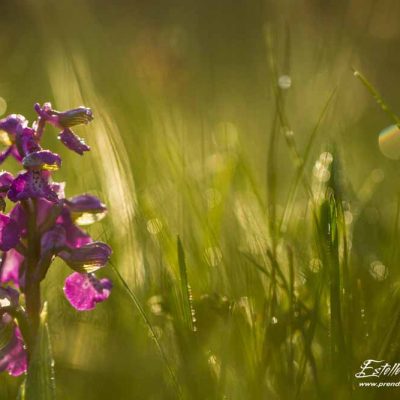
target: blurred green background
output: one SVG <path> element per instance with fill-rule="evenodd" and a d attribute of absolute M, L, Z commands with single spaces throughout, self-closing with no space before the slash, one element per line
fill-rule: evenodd
<path fill-rule="evenodd" d="M 268 269 L 277 259 L 285 274 L 289 274 L 287 247 L 294 253 L 295 286 L 309 308 L 316 279 L 309 267 L 318 262 L 307 193 L 300 187 L 296 192 L 286 234 L 277 234 L 277 221 L 282 218 L 298 166 L 291 145 L 293 139 L 300 155 L 304 154 L 309 139 L 332 93 L 303 173 L 310 180 L 318 178 L 314 163 L 327 150 L 340 160 L 343 205 L 347 213 L 350 283 L 355 300 L 347 316 L 355 325 L 343 329 L 354 344 L 347 366 L 353 375 L 366 357 L 378 357 L 378 348 L 395 319 L 398 307 L 398 264 L 396 212 L 400 180 L 398 162 L 386 158 L 379 152 L 378 133 L 393 122 L 380 110 L 369 93 L 353 75 L 352 67 L 360 69 L 378 89 L 394 110 L 400 109 L 399 89 L 400 2 L 393 0 L 172 0 L 168 1 L 42 0 L 0 0 L 0 94 L 3 114 L 20 113 L 33 120 L 33 103 L 51 101 L 56 109 L 64 110 L 83 104 L 93 109 L 95 121 L 76 130 L 93 149 L 82 158 L 65 150 L 57 139 L 57 132 L 48 127 L 45 145 L 63 156 L 63 167 L 53 179 L 66 182 L 67 197 L 86 191 L 98 195 L 110 206 L 107 218 L 89 230 L 98 239 L 110 242 L 114 251 L 112 262 L 137 297 L 163 349 L 163 359 L 137 307 L 110 266 L 100 272 L 116 282 L 110 300 L 88 313 L 78 313 L 68 305 L 62 293 L 63 280 L 69 272 L 66 266 L 56 262 L 45 281 L 44 296 L 49 304 L 49 321 L 56 366 L 58 399 L 176 399 L 180 396 L 189 399 L 243 399 L 346 398 L 349 392 L 331 376 L 345 367 L 326 363 L 325 349 L 331 334 L 322 321 L 312 349 L 319 377 L 317 385 L 310 366 L 301 374 L 303 349 L 280 315 L 266 312 L 273 303 L 284 315 L 288 301 L 271 292 L 270 280 L 248 260 L 250 256 Z M 176 235 L 181 238 L 185 254 L 195 326 L 186 326 L 187 299 L 181 292 L 182 271 L 177 260 Z M 0 399 L 14 399 L 19 381 L 0 375 Z M 360 398 L 396 398 L 396 392 L 372 390 L 352 393 Z M 284 343 L 290 335 L 290 346 L 299 347 L 287 364 Z M 286 91 L 278 87 L 278 76 L 291 76 L 291 86 Z M 391 343 L 393 360 L 399 353 L 397 335 Z M 291 368 L 300 373 L 293 384 L 288 378 Z M 280 328 L 268 334 L 270 318 Z M 10 160 L 3 166 L 16 172 L 17 165 Z M 169 367 L 177 382 L 171 383 Z M 323 311 L 329 316 L 329 305 Z"/>

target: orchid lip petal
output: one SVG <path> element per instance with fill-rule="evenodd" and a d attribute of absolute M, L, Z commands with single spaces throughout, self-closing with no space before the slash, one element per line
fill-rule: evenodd
<path fill-rule="evenodd" d="M 112 287 L 112 283 L 107 277 L 100 280 L 95 277 L 94 274 L 82 274 L 75 272 L 67 277 L 64 287 L 64 292 L 67 299 L 74 308 L 80 311 L 86 311 L 94 309 L 97 303 L 105 301 L 109 297 Z"/>
<path fill-rule="evenodd" d="M 14 180 L 8 192 L 8 197 L 10 200 L 15 202 L 29 198 L 43 198 L 51 202 L 58 202 L 58 197 L 56 191 L 55 193 L 48 181 L 49 177 L 49 172 L 44 170 L 39 171 L 33 170 L 24 173 L 20 173 Z"/>

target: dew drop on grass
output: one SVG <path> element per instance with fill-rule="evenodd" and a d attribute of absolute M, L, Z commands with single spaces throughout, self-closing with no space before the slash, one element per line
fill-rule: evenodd
<path fill-rule="evenodd" d="M 382 130 L 379 134 L 378 140 L 380 149 L 383 154 L 388 158 L 396 160 L 400 159 L 400 128 L 396 125 L 392 125 Z"/>
<path fill-rule="evenodd" d="M 278 79 L 278 85 L 282 90 L 286 90 L 290 88 L 292 84 L 292 81 L 290 76 L 286 75 L 281 75 Z"/>
<path fill-rule="evenodd" d="M 378 281 L 382 281 L 386 279 L 388 275 L 388 270 L 386 266 L 380 261 L 378 260 L 374 260 L 370 265 L 369 271 L 371 275 L 374 279 Z"/>
<path fill-rule="evenodd" d="M 321 163 L 325 164 L 326 165 L 331 164 L 333 161 L 333 155 L 329 152 L 324 152 L 320 154 L 320 159 Z"/>
<path fill-rule="evenodd" d="M 319 163 L 317 162 L 313 169 L 313 174 L 315 178 L 319 181 L 324 183 L 329 181 L 331 175 L 329 170 L 325 167 L 321 167 Z"/>
<path fill-rule="evenodd" d="M 278 320 L 274 315 L 271 320 L 272 324 L 275 325 L 278 323 Z"/>
<path fill-rule="evenodd" d="M 282 131 L 283 135 L 285 135 L 288 139 L 289 137 L 289 139 L 294 137 L 294 131 L 290 129 L 287 127 L 283 127 L 281 131 Z"/>

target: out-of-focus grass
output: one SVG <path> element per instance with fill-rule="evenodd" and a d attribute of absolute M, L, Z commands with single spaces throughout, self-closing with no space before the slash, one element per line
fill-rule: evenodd
<path fill-rule="evenodd" d="M 169 2 L 35 1 L 0 3 L 1 36 L 0 95 L 8 104 L 7 112 L 19 112 L 33 119 L 32 103 L 50 100 L 59 110 L 83 104 L 92 107 L 96 118 L 91 125 L 78 129 L 93 149 L 82 158 L 68 152 L 57 142 L 55 130 L 47 133 L 46 143 L 63 155 L 63 167 L 54 179 L 67 181 L 67 196 L 86 191 L 99 195 L 109 206 L 109 216 L 90 231 L 94 237 L 111 242 L 114 252 L 111 266 L 100 273 L 113 278 L 115 286 L 110 300 L 90 313 L 76 313 L 65 301 L 61 288 L 68 269 L 60 263 L 52 267 L 44 288 L 49 307 L 49 323 L 56 363 L 57 394 L 59 399 L 230 399 L 395 398 L 395 391 L 355 391 L 353 376 L 365 358 L 384 358 L 389 362 L 398 361 L 398 211 L 398 163 L 384 159 L 377 148 L 377 132 L 390 123 L 352 73 L 351 66 L 359 67 L 375 82 L 395 110 L 400 104 L 397 90 L 399 29 L 397 23 L 400 11 L 396 2 L 360 0 L 331 2 L 173 0 Z M 19 381 L 0 376 L 0 399 L 14 399 Z M 277 77 L 286 74 L 292 77 L 292 87 L 284 92 L 277 85 Z M 10 161 L 4 168 L 16 168 Z"/>

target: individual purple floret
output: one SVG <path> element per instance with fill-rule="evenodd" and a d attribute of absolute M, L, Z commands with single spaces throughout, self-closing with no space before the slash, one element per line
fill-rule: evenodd
<path fill-rule="evenodd" d="M 83 139 L 80 138 L 75 134 L 68 128 L 65 128 L 59 135 L 58 137 L 63 144 L 68 148 L 73 151 L 81 155 L 86 151 L 90 151 L 90 147 L 85 143 Z"/>
<path fill-rule="evenodd" d="M 58 136 L 62 143 L 71 150 L 81 155 L 86 151 L 90 151 L 90 147 L 85 144 L 84 140 L 75 134 L 70 128 L 76 125 L 89 123 L 93 118 L 92 112 L 89 108 L 81 107 L 64 112 L 60 112 L 52 109 L 51 103 L 45 103 L 41 108 L 39 104 L 35 104 L 35 110 L 39 116 L 40 120 L 51 124 L 62 131 Z"/>
<path fill-rule="evenodd" d="M 24 283 L 22 274 L 23 270 L 22 266 L 26 258 L 18 252 L 18 251 L 14 249 L 10 249 L 9 251 L 3 253 L 0 269 L 0 283 L 12 283 L 15 287 L 19 288 L 21 283 L 22 287 Z"/>
<path fill-rule="evenodd" d="M 4 329 L 10 329 L 10 338 L 6 346 L 0 349 L 0 372 L 4 371 L 8 371 L 9 374 L 13 376 L 19 376 L 27 371 L 27 356 L 25 346 L 19 328 L 12 322 L 11 318 L 4 315 L 0 322 L 0 332 Z"/>
<path fill-rule="evenodd" d="M 39 318 L 41 309 L 40 286 L 55 258 L 61 260 L 74 271 L 65 279 L 64 292 L 67 299 L 73 307 L 80 311 L 93 309 L 96 305 L 109 297 L 113 285 L 108 278 L 98 279 L 93 273 L 105 266 L 111 257 L 112 249 L 106 244 L 92 239 L 88 233 L 81 229 L 79 225 L 88 225 L 103 218 L 107 210 L 106 206 L 95 196 L 88 194 L 79 195 L 68 199 L 64 194 L 64 184 L 53 182 L 53 173 L 61 167 L 62 161 L 59 155 L 41 147 L 41 141 L 46 125 L 50 124 L 61 130 L 59 138 L 68 147 L 80 155 L 91 149 L 69 129 L 77 124 L 86 124 L 93 119 L 91 109 L 81 107 L 63 112 L 53 110 L 50 103 L 45 103 L 42 107 L 34 105 L 39 118 L 30 128 L 24 116 L 14 114 L 0 120 L 0 139 L 7 147 L 0 155 L 0 164 L 11 154 L 20 164 L 22 169 L 16 176 L 4 171 L 0 173 L 0 249 L 2 253 L 0 265 L 0 371 L 6 371 L 15 376 L 23 374 L 28 369 L 27 354 L 32 354 L 39 325 Z M 19 305 L 19 294 L 23 294 L 25 299 L 25 309 Z M 7 198 L 11 201 L 12 208 L 5 214 Z M 5 284 L 14 286 L 3 287 Z"/>
<path fill-rule="evenodd" d="M 17 136 L 22 135 L 24 129 L 27 127 L 28 121 L 21 115 L 12 114 L 12 115 L 0 120 L 0 132 L 2 133 L 0 137 L 0 142 L 8 146 L 5 150 L 0 153 L 0 165 L 11 154 L 17 161 L 21 161 L 22 158 L 17 148 L 16 143 Z"/>
<path fill-rule="evenodd" d="M 0 250 L 5 251 L 9 250 L 15 247 L 19 241 L 20 235 L 20 230 L 18 224 L 12 219 L 8 216 L 4 214 L 0 214 Z"/>
<path fill-rule="evenodd" d="M 14 321 L 10 313 L 18 308 L 18 299 L 19 295 L 17 291 L 9 287 L 4 288 L 0 286 L 0 335 L 2 339 L 0 350 L 0 371 L 6 371 L 13 376 L 18 376 L 26 372 L 27 368 L 27 356 L 25 347 L 20 330 Z"/>
<path fill-rule="evenodd" d="M 97 279 L 94 274 L 83 274 L 75 272 L 68 277 L 65 282 L 64 291 L 65 295 L 71 304 L 78 310 L 91 310 L 95 308 L 96 304 L 105 300 L 109 297 L 112 286 L 112 284 L 110 280 L 106 278 L 101 279 Z"/>

